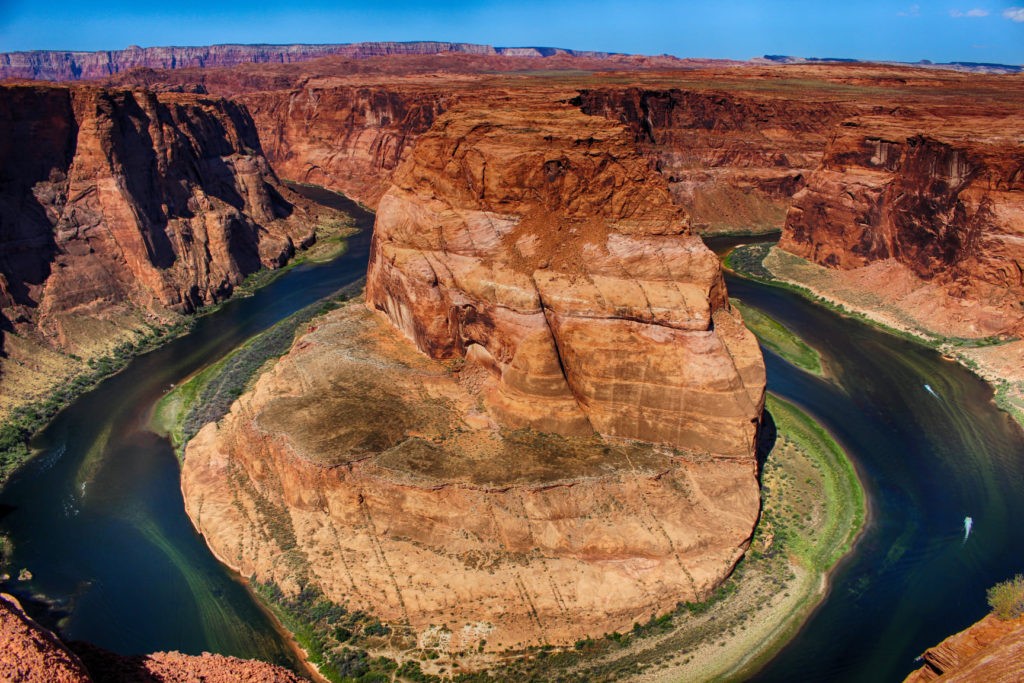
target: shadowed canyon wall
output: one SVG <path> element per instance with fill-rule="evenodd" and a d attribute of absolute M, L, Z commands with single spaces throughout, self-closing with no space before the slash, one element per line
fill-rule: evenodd
<path fill-rule="evenodd" d="M 313 225 L 303 210 L 294 205 L 262 154 L 255 126 L 243 107 L 219 98 L 85 87 L 15 86 L 0 88 L 0 313 L 4 320 L 4 351 L 20 362 L 3 364 L 4 400 L 41 389 L 55 368 L 47 366 L 46 348 L 86 358 L 109 347 L 126 330 L 168 321 L 168 312 L 190 312 L 203 305 L 224 299 L 248 272 L 285 263 L 296 247 L 313 240 Z"/>
<path fill-rule="evenodd" d="M 769 95 L 758 96 L 732 93 L 630 88 L 619 90 L 583 90 L 575 101 L 583 112 L 620 121 L 629 127 L 641 149 L 658 159 L 658 169 L 667 179 L 675 200 L 688 210 L 698 230 L 712 232 L 780 228 L 793 194 L 803 186 L 806 176 L 819 164 L 823 149 L 833 127 L 854 108 L 849 104 L 836 101 L 805 101 Z"/>
<path fill-rule="evenodd" d="M 957 301 L 973 302 L 966 315 L 977 317 L 978 333 L 1024 333 L 1024 142 L 1020 137 L 1024 122 L 1019 113 L 1007 115 L 970 111 L 940 118 L 925 115 L 853 118 L 837 128 L 820 167 L 809 177 L 807 187 L 797 195 L 787 217 L 781 248 L 832 268 L 854 269 L 889 260 L 909 269 L 918 278 L 938 286 Z"/>

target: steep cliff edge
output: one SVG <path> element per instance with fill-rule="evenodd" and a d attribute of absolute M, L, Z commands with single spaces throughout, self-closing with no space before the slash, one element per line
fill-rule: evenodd
<path fill-rule="evenodd" d="M 445 116 L 419 143 L 379 206 L 368 277 L 367 299 L 433 359 L 466 357 L 488 368 L 497 383 L 487 398 L 506 424 L 576 435 L 589 433 L 666 443 L 675 446 L 749 458 L 763 400 L 764 373 L 755 340 L 729 308 L 718 260 L 689 229 L 687 218 L 673 203 L 665 185 L 617 124 L 567 108 L 502 100 L 490 112 L 468 108 Z"/>
<path fill-rule="evenodd" d="M 294 195 L 281 185 L 262 154 L 255 128 L 244 108 L 219 98 L 82 87 L 0 86 L 0 318 L 4 357 L 0 369 L 1 407 L 40 396 L 91 357 L 103 354 L 132 334 L 226 297 L 245 275 L 263 267 L 277 267 L 314 237 L 314 221 Z"/>
<path fill-rule="evenodd" d="M 418 136 L 427 131 L 453 98 L 453 94 L 445 89 L 418 87 L 414 84 L 364 85 L 325 78 L 305 81 L 295 89 L 241 94 L 237 98 L 251 112 L 259 132 L 264 151 L 278 173 L 289 179 L 334 188 L 370 206 L 376 206 L 388 185 L 391 175 Z"/>
<path fill-rule="evenodd" d="M 968 628 L 946 639 L 923 654 L 924 666 L 913 672 L 905 679 L 904 683 L 928 683 L 932 681 L 967 683 L 1011 683 L 1024 679 L 1024 618 L 1001 620 L 990 614 Z"/>
<path fill-rule="evenodd" d="M 286 596 L 312 592 L 383 619 L 393 635 L 370 640 L 369 649 L 403 659 L 438 650 L 471 670 L 492 663 L 497 652 L 545 644 L 568 645 L 583 637 L 623 629 L 683 602 L 703 599 L 726 577 L 747 546 L 760 507 L 753 439 L 763 403 L 765 375 L 757 343 L 728 305 L 718 261 L 690 231 L 662 181 L 619 124 L 543 97 L 506 99 L 500 95 L 444 113 L 417 143 L 379 207 L 365 307 L 354 303 L 319 320 L 220 422 L 208 425 L 187 445 L 182 484 L 189 515 L 219 558 L 260 584 L 275 584 Z M 327 651 L 342 647 L 328 634 Z"/>
<path fill-rule="evenodd" d="M 820 167 L 809 177 L 807 187 L 795 197 L 780 244 L 784 250 L 828 267 L 865 273 L 861 285 L 866 291 L 906 291 L 903 285 L 893 288 L 895 274 L 870 276 L 885 263 L 930 286 L 928 297 L 907 298 L 908 310 L 919 309 L 948 334 L 974 337 L 1024 333 L 1024 142 L 1020 138 L 1024 117 L 998 112 L 952 112 L 940 119 L 923 115 L 899 117 L 862 117 L 845 122 L 833 137 Z M 927 312 L 940 302 L 942 311 Z"/>
<path fill-rule="evenodd" d="M 782 225 L 793 194 L 803 187 L 807 175 L 818 166 L 829 135 L 838 122 L 855 111 L 856 105 L 833 98 L 815 101 L 813 87 L 799 99 L 771 93 L 754 94 L 673 89 L 657 90 L 639 88 L 582 90 L 574 102 L 587 114 L 605 116 L 628 125 L 641 149 L 658 159 L 658 169 L 667 179 L 674 198 L 685 207 L 700 230 L 710 232 L 777 229 Z"/>

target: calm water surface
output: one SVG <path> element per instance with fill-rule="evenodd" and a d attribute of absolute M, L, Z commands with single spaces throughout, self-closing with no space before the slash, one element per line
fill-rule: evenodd
<path fill-rule="evenodd" d="M 86 640 L 126 655 L 171 649 L 193 654 L 207 651 L 295 664 L 283 638 L 237 579 L 214 559 L 186 516 L 180 491 L 178 462 L 169 443 L 146 429 L 151 406 L 175 383 L 216 360 L 253 335 L 365 274 L 373 216 L 339 195 L 312 188 L 297 188 L 319 201 L 347 210 L 363 230 L 349 241 L 349 252 L 330 263 L 299 265 L 250 297 L 231 301 L 211 315 L 199 319 L 188 335 L 132 361 L 124 371 L 109 379 L 61 413 L 33 442 L 43 453 L 22 470 L 0 494 L 0 531 L 14 542 L 12 569 L 28 568 L 34 576 L 30 582 L 9 582 L 0 589 L 20 594 L 35 593 L 57 603 L 57 614 L 42 615 L 45 622 L 64 615 L 59 625 L 65 638 Z"/>
<path fill-rule="evenodd" d="M 992 403 L 992 391 L 971 373 L 934 352 L 821 308 L 794 294 L 735 277 L 727 277 L 730 295 L 751 303 L 787 326 L 822 354 L 834 376 L 828 382 L 799 371 L 766 351 L 769 389 L 804 408 L 836 436 L 855 461 L 871 502 L 869 524 L 854 551 L 834 574 L 829 595 L 795 640 L 755 678 L 761 681 L 898 681 L 916 667 L 914 659 L 926 648 L 977 620 L 987 612 L 985 592 L 990 585 L 1024 570 L 1024 432 Z M 970 515 L 975 525 L 968 541 L 963 541 L 963 519 Z M 716 250 L 729 246 L 730 240 L 710 242 Z M 929 394 L 924 385 L 929 384 L 939 397 Z"/>
<path fill-rule="evenodd" d="M 871 499 L 871 522 L 853 553 L 834 574 L 831 593 L 796 639 L 756 678 L 765 681 L 896 681 L 910 671 L 919 652 L 985 614 L 985 588 L 1024 569 L 1024 495 L 1024 433 L 991 403 L 991 391 L 967 371 L 922 348 L 827 311 L 784 291 L 729 277 L 729 292 L 780 320 L 822 353 L 833 375 L 829 382 L 812 377 L 766 353 L 770 389 L 803 407 L 831 430 L 854 457 Z M 294 311 L 364 275 L 372 216 L 347 204 L 366 230 L 351 241 L 350 253 L 329 264 L 300 266 L 251 297 L 232 302 L 199 322 L 191 334 L 139 359 L 63 412 L 35 441 L 43 453 L 21 472 L 0 495 L 0 530 L 15 541 L 14 568 L 28 567 L 35 577 L 28 584 L 8 583 L 3 590 L 26 589 L 58 602 L 65 611 L 62 634 L 127 654 L 173 649 L 194 653 L 205 650 L 290 663 L 286 643 L 239 582 L 215 561 L 184 515 L 176 461 L 168 443 L 145 429 L 150 408 L 166 389 Z M 964 544 L 962 522 L 967 514 L 976 520 L 970 539 Z M 939 398 L 923 389 L 927 382 Z"/>

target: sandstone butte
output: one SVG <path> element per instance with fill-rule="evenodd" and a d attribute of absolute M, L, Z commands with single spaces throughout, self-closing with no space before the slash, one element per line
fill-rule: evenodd
<path fill-rule="evenodd" d="M 91 683 L 95 680 L 116 683 L 188 683 L 196 681 L 211 683 L 299 683 L 303 679 L 282 668 L 266 663 L 208 654 L 189 656 L 174 652 L 134 657 L 121 656 L 79 643 L 73 643 L 73 652 L 52 633 L 28 617 L 16 599 L 10 595 L 0 594 L 0 680 L 21 683 Z"/>
<path fill-rule="evenodd" d="M 683 602 L 704 599 L 728 574 L 747 546 L 760 508 L 754 440 L 764 400 L 765 371 L 756 340 L 728 304 L 719 261 L 691 230 L 663 180 L 637 150 L 625 126 L 547 97 L 495 96 L 448 110 L 418 142 L 379 204 L 366 291 L 367 310 L 355 306 L 324 319 L 217 424 L 208 425 L 188 445 L 182 472 L 189 514 L 219 558 L 259 582 L 273 581 L 289 592 L 312 584 L 333 601 L 371 612 L 424 646 L 440 638 L 444 650 L 489 652 L 542 644 L 568 645 L 583 637 L 622 629 Z"/>
<path fill-rule="evenodd" d="M 136 331 L 173 320 L 172 312 L 185 313 L 227 297 L 244 276 L 263 267 L 276 267 L 313 240 L 317 213 L 282 185 L 262 154 L 253 122 L 243 106 L 214 97 L 80 86 L 16 85 L 0 87 L 0 324 L 0 409 L 6 410 L 23 401 L 42 398 L 68 376 L 84 368 L 84 359 L 101 356 Z"/>

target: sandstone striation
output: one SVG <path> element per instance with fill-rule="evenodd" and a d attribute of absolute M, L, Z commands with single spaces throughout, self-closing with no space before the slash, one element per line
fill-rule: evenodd
<path fill-rule="evenodd" d="M 1001 620 L 991 614 L 963 631 L 949 637 L 923 654 L 924 666 L 913 672 L 905 679 L 905 683 L 927 683 L 933 681 L 965 683 L 1009 683 L 1024 680 L 1024 618 Z"/>
<path fill-rule="evenodd" d="M 485 372 L 470 363 L 460 366 L 430 360 L 367 308 L 354 304 L 320 319 L 219 423 L 209 424 L 188 444 L 181 477 L 187 512 L 220 559 L 257 582 L 278 584 L 287 596 L 315 588 L 332 601 L 386 620 L 394 636 L 380 646 L 386 654 L 423 647 L 438 650 L 472 668 L 474 659 L 504 650 L 544 644 L 568 645 L 585 636 L 626 629 L 683 601 L 702 599 L 727 575 L 745 548 L 760 506 L 753 459 L 698 456 L 640 443 L 603 441 L 594 436 L 568 437 L 503 427 L 479 400 Z"/>
<path fill-rule="evenodd" d="M 308 80 L 293 90 L 250 93 L 238 97 L 251 113 L 258 127 L 263 148 L 278 173 L 290 179 L 338 189 L 366 204 L 376 206 L 387 187 L 391 174 L 419 135 L 427 131 L 453 98 L 445 89 L 429 89 L 399 84 L 389 86 L 351 84 L 325 78 Z"/>
<path fill-rule="evenodd" d="M 380 204 L 368 274 L 367 299 L 430 356 L 437 359 L 464 357 L 488 369 L 495 382 L 486 399 L 505 424 L 571 435 L 601 434 L 749 458 L 763 401 L 764 373 L 756 341 L 729 308 L 718 260 L 689 229 L 686 216 L 673 203 L 665 185 L 618 125 L 564 106 L 502 102 L 490 110 L 469 109 L 447 113 L 418 144 Z"/>
<path fill-rule="evenodd" d="M 105 352 L 128 331 L 167 321 L 170 312 L 186 313 L 227 297 L 244 276 L 263 267 L 277 267 L 314 238 L 314 217 L 293 202 L 302 202 L 283 187 L 263 156 L 252 120 L 241 106 L 218 98 L 84 87 L 0 86 L 0 312 L 7 355 L 0 378 L 5 402 L 43 394 L 46 382 L 60 381 L 48 359 L 56 352 L 85 358 Z"/>
<path fill-rule="evenodd" d="M 321 319 L 220 423 L 208 425 L 187 445 L 182 484 L 189 516 L 220 558 L 243 574 L 292 594 L 314 586 L 331 600 L 381 617 L 411 646 L 438 648 L 453 655 L 545 644 L 569 645 L 581 637 L 619 630 L 684 601 L 701 600 L 727 576 L 747 545 L 760 508 L 754 442 L 764 398 L 765 374 L 757 342 L 729 307 L 719 262 L 690 229 L 661 179 L 621 125 L 549 98 L 497 98 L 448 110 L 417 142 L 379 204 L 367 284 L 367 307 L 352 306 Z"/>
<path fill-rule="evenodd" d="M 844 122 L 831 142 L 820 167 L 810 177 L 806 188 L 795 196 L 780 246 L 787 251 L 829 267 L 853 271 L 888 262 L 909 270 L 917 280 L 932 284 L 969 327 L 968 336 L 1024 333 L 1024 143 L 1020 138 L 1024 118 L 997 110 L 989 112 L 951 112 L 941 118 L 919 115 L 896 117 L 863 117 Z"/>
<path fill-rule="evenodd" d="M 658 170 L 665 176 L 676 201 L 685 207 L 702 232 L 740 231 L 778 229 L 783 223 L 792 195 L 803 186 L 807 175 L 818 166 L 827 140 L 836 124 L 855 110 L 853 104 L 825 98 L 816 101 L 813 90 L 804 98 L 738 92 L 670 89 L 654 90 L 636 87 L 624 89 L 583 89 L 576 101 L 584 113 L 605 116 L 628 125 L 641 149 L 658 159 Z"/>

